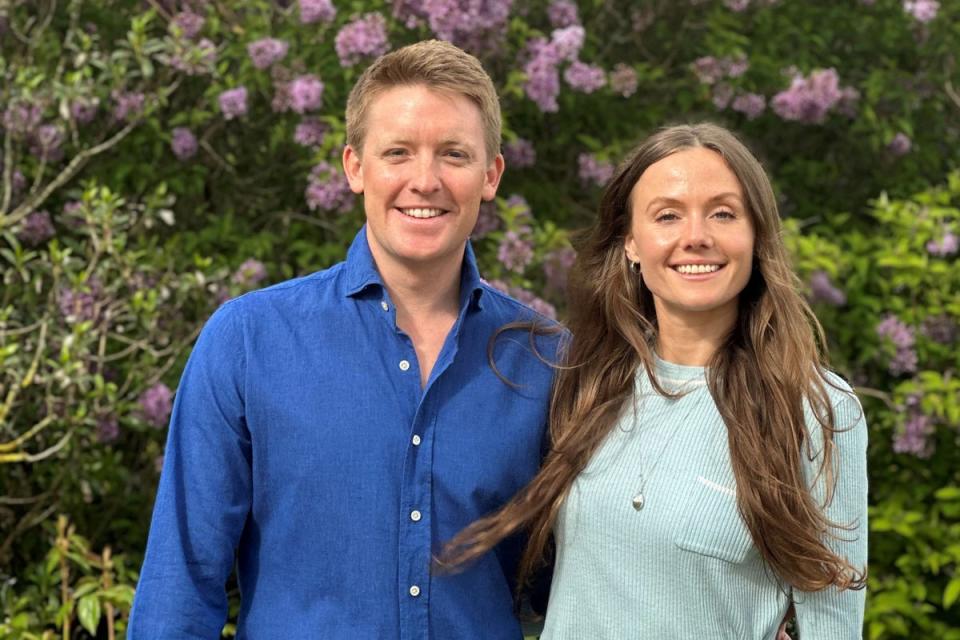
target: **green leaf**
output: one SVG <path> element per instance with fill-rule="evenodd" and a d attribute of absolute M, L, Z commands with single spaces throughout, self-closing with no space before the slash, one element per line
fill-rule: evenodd
<path fill-rule="evenodd" d="M 957 600 L 960 595 L 960 577 L 954 577 L 948 584 L 944 592 L 943 603 L 944 608 L 950 608 Z"/>
<path fill-rule="evenodd" d="M 90 594 L 79 599 L 77 607 L 78 618 L 81 624 L 90 634 L 95 636 L 101 615 L 101 604 L 97 595 Z"/>

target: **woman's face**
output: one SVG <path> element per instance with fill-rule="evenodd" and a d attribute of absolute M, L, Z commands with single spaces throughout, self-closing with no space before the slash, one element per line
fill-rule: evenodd
<path fill-rule="evenodd" d="M 628 259 L 639 264 L 644 284 L 652 292 L 659 324 L 675 320 L 687 325 L 708 322 L 732 326 L 737 316 L 737 298 L 750 279 L 753 259 L 755 232 L 740 182 L 719 153 L 706 148 L 690 148 L 672 154 L 648 167 L 634 186 L 631 195 L 632 219 L 625 246 Z"/>

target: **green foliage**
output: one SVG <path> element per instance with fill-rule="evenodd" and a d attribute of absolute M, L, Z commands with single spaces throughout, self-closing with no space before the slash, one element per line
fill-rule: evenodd
<path fill-rule="evenodd" d="M 807 279 L 815 271 L 826 271 L 834 282 L 843 283 L 847 301 L 841 306 L 819 305 L 816 312 L 828 331 L 833 362 L 854 382 L 864 402 L 870 428 L 870 571 L 868 589 L 867 638 L 960 638 L 960 610 L 956 603 L 960 588 L 960 400 L 960 350 L 956 349 L 960 300 L 960 264 L 951 256 L 934 255 L 926 245 L 941 240 L 946 229 L 960 229 L 960 173 L 951 173 L 944 184 L 903 200 L 891 200 L 885 194 L 876 199 L 866 214 L 869 227 L 800 233 L 794 223 L 787 235 L 799 273 Z M 893 339 L 880 336 L 876 328 L 892 315 L 901 320 L 913 335 L 916 364 L 904 371 L 891 364 L 899 357 Z"/>
<path fill-rule="evenodd" d="M 434 35 L 429 17 L 394 14 L 403 3 L 369 0 L 338 2 L 336 19 L 302 24 L 297 1 L 189 2 L 206 22 L 191 35 L 172 13 L 187 5 L 167 0 L 14 0 L 0 3 L 0 106 L 3 141 L 0 168 L 0 601 L 0 638 L 85 637 L 123 632 L 146 534 L 163 441 L 162 418 L 192 340 L 215 305 L 250 288 L 322 268 L 340 260 L 364 215 L 344 191 L 339 168 L 347 93 L 366 62 L 341 64 L 335 45 L 338 32 L 358 15 L 377 10 L 386 17 L 391 48 Z M 570 63 L 558 62 L 557 110 L 545 112 L 535 103 L 526 67 L 532 38 L 552 38 L 547 0 L 516 0 L 502 29 L 462 44 L 483 59 L 499 90 L 505 118 L 504 142 L 530 141 L 537 160 L 509 166 L 497 201 L 484 206 L 473 242 L 485 277 L 547 313 L 563 312 L 563 279 L 571 257 L 568 232 L 593 218 L 604 170 L 653 129 L 671 121 L 711 119 L 739 131 L 763 159 L 778 188 L 796 266 L 826 330 L 833 362 L 860 390 L 871 429 L 871 558 L 867 631 L 869 638 L 960 638 L 960 481 L 958 477 L 960 270 L 944 239 L 960 234 L 960 127 L 955 55 L 960 43 L 960 6 L 942 1 L 936 19 L 921 23 L 897 0 L 817 3 L 753 0 L 743 12 L 720 0 L 684 2 L 578 1 L 586 37 L 578 59 L 607 71 L 604 86 L 587 93 L 562 78 Z M 772 106 L 796 77 L 834 68 L 842 100 L 823 90 L 799 120 Z M 289 107 L 289 82 L 308 73 L 324 82 L 322 105 L 302 115 Z M 264 36 L 282 39 L 290 50 L 267 68 L 257 68 L 247 46 Z M 219 97 L 244 86 L 247 111 L 228 118 Z M 306 143 L 296 128 L 313 122 L 322 125 L 322 135 Z M 767 106 L 756 114 L 735 104 L 752 94 Z"/>

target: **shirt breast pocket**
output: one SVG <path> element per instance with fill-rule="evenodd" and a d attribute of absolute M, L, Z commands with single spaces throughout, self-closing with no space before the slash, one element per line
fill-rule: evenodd
<path fill-rule="evenodd" d="M 689 486 L 684 499 L 680 525 L 674 539 L 676 545 L 683 550 L 738 564 L 744 562 L 754 547 L 750 533 L 738 512 L 735 490 L 699 475 Z"/>

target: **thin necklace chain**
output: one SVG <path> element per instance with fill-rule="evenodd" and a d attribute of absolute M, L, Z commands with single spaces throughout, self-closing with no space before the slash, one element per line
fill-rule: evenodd
<path fill-rule="evenodd" d="M 693 410 L 699 403 L 699 398 L 695 400 L 672 429 L 653 464 L 647 472 L 643 472 L 644 464 L 643 447 L 640 445 L 639 458 L 640 468 L 638 472 L 640 483 L 638 491 L 632 498 L 631 502 L 636 511 L 641 511 L 646 503 L 645 489 L 648 482 L 663 459 L 674 437 Z M 682 397 L 677 399 L 677 402 L 681 402 L 688 397 L 692 390 L 688 390 Z M 638 433 L 638 438 L 642 441 L 644 429 L 642 423 Z M 634 394 L 634 406 L 635 414 L 637 413 L 636 394 Z"/>

